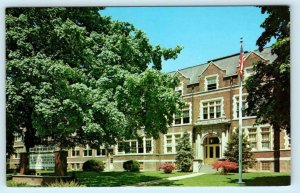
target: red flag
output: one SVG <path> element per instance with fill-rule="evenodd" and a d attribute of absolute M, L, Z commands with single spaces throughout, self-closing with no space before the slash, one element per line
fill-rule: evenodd
<path fill-rule="evenodd" d="M 245 57 L 244 59 L 244 53 L 243 48 L 241 43 L 240 56 L 239 61 L 238 72 L 241 78 L 242 76 L 243 78 L 244 70 L 244 61 Z"/>

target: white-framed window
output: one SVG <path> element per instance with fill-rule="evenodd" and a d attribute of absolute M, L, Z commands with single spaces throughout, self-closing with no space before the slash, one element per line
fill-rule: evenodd
<path fill-rule="evenodd" d="M 174 125 L 178 125 L 189 124 L 191 123 L 191 119 L 192 115 L 191 117 L 192 106 L 190 102 L 186 104 L 184 108 L 183 108 L 181 113 L 175 114 L 174 119 Z"/>
<path fill-rule="evenodd" d="M 244 79 L 246 79 L 251 76 L 255 73 L 253 67 L 248 67 L 244 69 Z"/>
<path fill-rule="evenodd" d="M 251 117 L 255 116 L 255 113 L 254 112 L 249 114 L 250 113 L 246 113 L 246 108 L 247 110 L 248 106 L 246 99 L 247 99 L 247 94 L 243 94 L 242 99 L 242 116 L 243 118 L 247 117 Z M 234 119 L 238 119 L 239 117 L 239 95 L 234 95 L 234 100 L 233 98 L 234 105 L 233 103 L 234 112 L 233 110 L 234 116 L 233 114 Z"/>
<path fill-rule="evenodd" d="M 80 155 L 80 151 L 79 147 L 74 147 L 76 148 L 72 148 L 71 151 L 71 157 L 79 157 Z"/>
<path fill-rule="evenodd" d="M 71 170 L 75 171 L 74 170 L 76 171 L 81 170 L 80 163 L 70 163 L 70 166 Z"/>
<path fill-rule="evenodd" d="M 179 132 L 177 133 L 173 133 L 165 134 L 164 137 L 164 153 L 167 154 L 173 154 L 177 152 L 177 148 L 178 144 L 181 139 L 182 135 L 183 137 L 183 132 Z M 188 132 L 190 136 L 190 141 L 192 144 L 191 132 Z"/>
<path fill-rule="evenodd" d="M 248 128 L 248 138 L 252 149 L 257 150 L 257 128 Z"/>
<path fill-rule="evenodd" d="M 15 153 L 13 154 L 13 158 L 16 159 L 20 159 L 20 153 L 25 152 L 25 151 L 24 147 L 14 147 Z"/>
<path fill-rule="evenodd" d="M 150 138 L 143 137 L 143 139 L 139 141 L 137 140 L 126 140 L 128 141 L 118 143 L 117 148 L 117 154 L 149 154 L 153 153 L 153 140 L 154 139 Z"/>
<path fill-rule="evenodd" d="M 175 86 L 175 91 L 176 91 L 181 95 L 183 95 L 183 82 L 179 82 L 181 83 L 176 87 Z"/>
<path fill-rule="evenodd" d="M 270 146 L 270 127 L 261 127 L 261 143 L 262 149 L 268 149 L 272 148 Z"/>
<path fill-rule="evenodd" d="M 223 100 L 221 99 L 214 99 L 216 100 L 205 101 L 201 102 L 201 119 L 203 120 L 212 119 L 221 118 L 223 110 Z"/>
<path fill-rule="evenodd" d="M 92 150 L 87 144 L 86 147 L 83 151 L 83 157 L 91 157 L 92 155 Z"/>
<path fill-rule="evenodd" d="M 103 148 L 100 147 L 96 149 L 96 155 L 97 157 L 101 157 L 106 156 L 106 150 L 107 149 Z"/>
<path fill-rule="evenodd" d="M 14 140 L 15 142 L 19 142 L 23 141 L 23 135 L 19 134 L 21 133 L 16 133 L 14 136 Z"/>
<path fill-rule="evenodd" d="M 218 89 L 218 75 L 216 74 L 214 75 L 206 76 L 205 79 L 205 90 L 208 91 Z"/>

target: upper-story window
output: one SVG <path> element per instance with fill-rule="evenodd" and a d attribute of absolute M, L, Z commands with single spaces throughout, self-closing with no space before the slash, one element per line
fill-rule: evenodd
<path fill-rule="evenodd" d="M 14 135 L 14 140 L 15 142 L 19 142 L 23 141 L 23 135 L 22 135 L 18 133 Z"/>
<path fill-rule="evenodd" d="M 206 120 L 207 119 L 211 119 L 220 118 L 222 114 L 221 111 L 222 104 L 222 100 L 220 99 L 216 100 L 206 102 L 202 102 L 202 119 Z"/>
<path fill-rule="evenodd" d="M 92 155 L 92 149 L 87 145 L 85 149 L 83 151 L 84 155 L 82 156 L 87 157 L 93 156 Z"/>
<path fill-rule="evenodd" d="M 80 156 L 80 151 L 79 147 L 74 147 L 76 148 L 72 148 L 71 151 L 71 157 L 76 157 Z"/>
<path fill-rule="evenodd" d="M 175 114 L 175 118 L 174 123 L 175 125 L 186 124 L 190 124 L 191 122 L 191 103 L 187 103 L 185 107 L 183 108 L 181 113 L 179 113 Z"/>
<path fill-rule="evenodd" d="M 248 67 L 244 69 L 244 79 L 246 79 L 254 74 L 254 70 L 253 67 Z"/>
<path fill-rule="evenodd" d="M 249 113 L 246 112 L 246 108 L 248 108 L 248 105 L 246 99 L 246 97 L 248 96 L 244 95 L 242 97 L 242 117 L 246 117 L 255 116 L 255 112 Z M 239 97 L 240 96 L 236 95 L 234 97 L 234 118 L 237 118 L 235 119 L 239 118 L 239 109 L 240 111 L 239 104 Z"/>
<path fill-rule="evenodd" d="M 106 156 L 106 149 L 100 147 L 96 149 L 96 156 L 100 157 L 101 156 Z"/>
<path fill-rule="evenodd" d="M 261 130 L 261 136 L 262 142 L 261 140 L 262 149 L 270 149 L 270 127 L 262 127 Z"/>
<path fill-rule="evenodd" d="M 183 95 L 183 82 L 182 82 L 178 85 L 180 86 L 175 87 L 175 91 L 176 91 L 181 95 Z"/>
<path fill-rule="evenodd" d="M 212 75 L 214 76 L 209 76 L 205 78 L 206 91 L 213 90 L 217 89 L 218 87 L 218 82 L 217 77 L 218 79 L 217 75 Z"/>
<path fill-rule="evenodd" d="M 152 138 L 149 138 L 143 137 L 143 140 L 137 141 L 139 140 L 128 140 L 124 142 L 118 143 L 117 150 L 118 148 L 117 153 L 120 154 L 137 154 L 152 153 L 153 151 L 153 142 Z"/>

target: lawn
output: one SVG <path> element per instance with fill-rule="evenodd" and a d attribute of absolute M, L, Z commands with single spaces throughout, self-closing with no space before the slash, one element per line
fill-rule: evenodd
<path fill-rule="evenodd" d="M 170 174 L 166 174 L 161 171 L 146 171 L 144 172 L 106 172 L 75 172 L 76 176 L 76 177 L 80 183 L 80 184 L 84 185 L 88 187 L 102 187 L 123 186 L 129 186 L 140 183 L 145 182 L 151 181 L 162 180 L 166 178 L 177 176 L 190 174 L 191 173 L 175 172 L 174 172 Z"/>
<path fill-rule="evenodd" d="M 154 185 L 157 186 L 239 186 L 237 183 L 238 179 L 238 175 L 235 173 L 231 173 L 227 175 L 222 175 L 215 173 L 217 174 L 205 174 L 200 176 L 174 181 L 165 181 Z M 243 181 L 245 182 L 244 186 L 285 186 L 290 185 L 290 174 L 288 173 L 279 173 L 267 172 L 265 173 L 244 173 L 243 176 Z"/>
<path fill-rule="evenodd" d="M 237 186 L 238 176 L 236 173 L 231 173 L 226 175 L 214 174 L 205 174 L 200 176 L 173 181 L 166 180 L 166 178 L 190 174 L 190 173 L 175 172 L 170 174 L 166 174 L 161 171 L 157 171 L 133 172 L 88 172 L 78 171 L 74 172 L 79 183 L 81 185 L 89 187 L 108 187 L 131 186 L 181 186 L 185 187 L 194 186 L 202 187 L 207 186 Z M 280 173 L 266 172 L 264 173 L 243 173 L 243 181 L 245 182 L 245 186 L 285 186 L 290 184 L 290 173 Z M 16 186 L 23 187 L 27 184 L 15 184 L 8 180 L 7 182 L 7 186 Z"/>

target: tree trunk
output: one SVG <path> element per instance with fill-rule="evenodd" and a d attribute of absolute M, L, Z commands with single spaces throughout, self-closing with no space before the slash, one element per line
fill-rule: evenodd
<path fill-rule="evenodd" d="M 280 172 L 280 127 L 276 126 L 273 127 L 274 131 L 274 150 L 273 148 L 274 152 L 274 172 Z"/>
<path fill-rule="evenodd" d="M 68 152 L 66 151 L 56 151 L 54 152 L 55 160 L 55 174 L 58 176 L 66 176 L 67 174 L 67 158 Z"/>
<path fill-rule="evenodd" d="M 19 171 L 21 175 L 23 175 L 27 174 L 27 172 L 29 169 L 29 154 L 27 152 L 23 152 L 21 153 L 20 154 L 20 171 Z"/>

